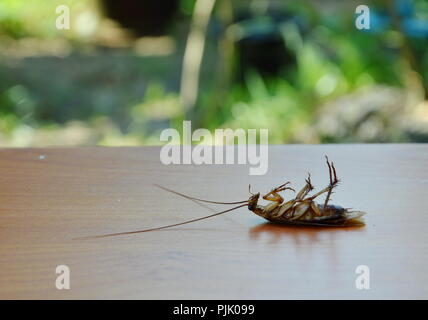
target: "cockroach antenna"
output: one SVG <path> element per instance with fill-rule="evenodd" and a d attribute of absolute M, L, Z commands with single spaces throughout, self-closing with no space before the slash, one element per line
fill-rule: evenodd
<path fill-rule="evenodd" d="M 198 201 L 215 204 L 227 204 L 225 205 L 234 204 L 239 204 L 246 203 L 249 201 L 247 200 L 235 202 L 223 202 L 213 201 L 202 199 L 197 198 L 186 195 L 173 190 L 167 188 L 159 185 L 157 184 L 153 184 L 156 186 L 166 191 L 170 192 L 188 199 Z"/>
<path fill-rule="evenodd" d="M 251 184 L 249 184 L 248 190 L 251 195 L 255 195 L 251 192 Z"/>
<path fill-rule="evenodd" d="M 127 235 L 147 232 L 159 230 L 173 227 L 191 223 L 194 222 L 206 219 L 213 217 L 218 216 L 245 206 L 247 206 L 247 204 L 242 204 L 238 206 L 236 206 L 236 207 L 213 214 L 199 218 L 194 219 L 179 223 L 164 226 L 146 229 L 133 231 L 124 232 L 107 234 L 91 236 L 76 238 L 72 240 L 86 240 L 90 239 L 103 238 L 115 236 Z"/>
<path fill-rule="evenodd" d="M 126 235 L 146 232 L 164 229 L 168 228 L 182 225 L 213 217 L 223 214 L 248 205 L 248 200 L 235 202 L 223 202 L 213 201 L 192 197 L 167 188 L 156 184 L 154 185 L 164 190 L 175 194 L 190 200 L 198 202 L 202 202 L 216 204 L 226 204 L 224 205 L 240 204 L 239 206 L 223 211 L 215 213 L 211 215 L 206 216 L 179 223 L 158 227 L 140 230 L 125 232 L 115 233 L 100 235 L 77 238 L 73 240 L 82 240 L 89 239 L 102 238 L 114 236 Z"/>

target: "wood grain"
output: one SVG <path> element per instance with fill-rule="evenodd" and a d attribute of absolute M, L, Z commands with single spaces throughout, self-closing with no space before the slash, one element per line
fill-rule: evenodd
<path fill-rule="evenodd" d="M 125 148 L 99 148 L 4 149 L 0 151 L 0 299 L 175 299 L 291 299 L 306 298 L 369 299 L 428 299 L 428 209 L 428 145 L 397 144 L 393 145 L 365 145 L 269 146 L 269 172 L 263 176 L 249 176 L 246 165 L 163 165 L 159 160 L 159 147 Z M 243 208 L 219 217 L 167 230 L 127 236 L 81 241 L 71 240 L 76 237 L 154 227 L 208 215 L 212 212 L 193 202 L 156 188 L 153 184 L 157 183 L 190 195 L 220 201 L 238 201 L 248 198 L 248 183 L 256 191 L 265 192 L 289 179 L 297 189 L 303 186 L 307 171 L 311 172 L 314 184 L 318 189 L 326 185 L 328 178 L 324 157 L 325 153 L 333 160 L 342 182 L 333 196 L 333 203 L 367 212 L 365 228 L 345 229 L 296 228 L 271 225 Z M 59 290 L 55 288 L 56 265 L 68 265 L 71 271 L 71 290 Z M 357 265 L 367 265 L 370 269 L 370 290 L 357 290 L 355 286 Z M 225 206 L 209 205 L 216 210 L 223 210 Z"/>

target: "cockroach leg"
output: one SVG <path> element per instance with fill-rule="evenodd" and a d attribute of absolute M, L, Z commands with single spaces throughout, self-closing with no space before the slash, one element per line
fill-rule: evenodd
<path fill-rule="evenodd" d="M 296 191 L 294 189 L 290 187 L 286 187 L 286 186 L 291 183 L 289 181 L 279 186 L 272 190 L 277 193 L 285 190 L 290 190 L 294 192 Z"/>
<path fill-rule="evenodd" d="M 311 202 L 306 202 L 306 201 L 298 204 L 295 208 L 294 212 L 293 213 L 293 217 L 289 220 L 296 220 L 300 218 L 305 214 L 308 212 L 308 208 L 311 206 Z"/>
<path fill-rule="evenodd" d="M 315 194 L 311 196 L 306 198 L 305 200 L 313 200 L 322 194 L 328 192 L 330 188 L 330 184 L 329 186 L 321 190 Z"/>
<path fill-rule="evenodd" d="M 326 155 L 326 158 L 327 164 L 329 168 L 329 172 L 330 184 L 328 187 L 328 192 L 324 203 L 324 207 L 326 207 L 332 193 L 333 188 L 337 185 L 339 181 L 337 178 L 337 176 L 335 168 L 333 162 L 329 163 L 328 157 Z"/>
<path fill-rule="evenodd" d="M 309 191 L 313 190 L 314 188 L 311 182 L 311 176 L 309 172 L 308 175 L 307 179 L 305 179 L 306 183 L 307 184 L 309 189 L 310 189 Z"/>
<path fill-rule="evenodd" d="M 320 195 L 327 192 L 327 195 L 324 203 L 324 207 L 328 206 L 327 205 L 333 190 L 337 185 L 339 182 L 334 165 L 332 164 L 334 163 L 330 163 L 327 157 L 326 156 L 327 163 L 329 170 L 329 181 L 330 181 L 329 185 L 317 193 L 305 199 L 306 200 L 313 200 L 319 196 Z"/>
<path fill-rule="evenodd" d="M 280 195 L 276 192 L 273 190 L 267 194 L 263 196 L 263 199 L 266 200 L 276 202 L 280 204 L 284 201 L 284 200 L 281 195 Z"/>
<path fill-rule="evenodd" d="M 273 202 L 271 203 L 266 205 L 263 210 L 264 213 L 267 214 L 271 215 L 274 210 L 275 209 L 282 204 L 278 202 Z"/>
<path fill-rule="evenodd" d="M 274 218 L 282 216 L 282 215 L 293 207 L 296 202 L 294 199 L 283 204 L 276 214 L 271 215 L 274 217 Z"/>
<path fill-rule="evenodd" d="M 295 191 L 294 189 L 290 187 L 286 187 L 286 185 L 290 184 L 290 182 L 287 182 L 283 184 L 274 189 L 262 197 L 265 200 L 276 202 L 279 204 L 281 204 L 284 200 L 280 194 L 279 196 L 279 192 L 287 190 L 290 190 Z"/>
<path fill-rule="evenodd" d="M 298 200 L 302 199 L 305 194 L 307 194 L 308 190 L 308 188 L 306 184 L 299 192 L 296 196 L 295 199 Z"/>
<path fill-rule="evenodd" d="M 300 200 L 305 198 L 308 193 L 314 189 L 313 185 L 312 185 L 310 177 L 310 173 L 308 173 L 308 177 L 309 178 L 305 179 L 306 183 L 304 187 L 300 190 L 298 194 L 296 195 L 295 200 Z"/>
<path fill-rule="evenodd" d="M 311 209 L 314 211 L 317 216 L 322 216 L 322 214 L 316 202 L 312 201 L 311 200 L 310 206 L 311 204 Z"/>
<path fill-rule="evenodd" d="M 287 182 L 275 188 L 268 193 L 266 194 L 262 197 L 263 199 L 268 201 L 272 201 L 273 202 L 265 206 L 264 211 L 266 213 L 272 213 L 276 208 L 282 204 L 284 200 L 282 196 L 278 193 L 285 190 L 290 190 L 295 191 L 294 189 L 290 187 L 285 187 L 291 182 Z"/>

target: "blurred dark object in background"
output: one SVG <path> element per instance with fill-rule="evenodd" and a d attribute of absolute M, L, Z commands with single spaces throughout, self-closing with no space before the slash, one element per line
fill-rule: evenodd
<path fill-rule="evenodd" d="M 296 60 L 294 53 L 289 50 L 284 42 L 281 30 L 281 26 L 285 23 L 290 22 L 295 22 L 293 16 L 282 10 L 268 10 L 264 15 L 258 15 L 248 10 L 236 13 L 235 27 L 239 29 L 238 39 L 236 39 L 236 50 L 238 58 L 237 70 L 236 74 L 240 82 L 244 81 L 247 72 L 253 70 L 263 76 L 278 76 L 280 72 L 287 69 L 292 66 L 295 66 Z"/>
<path fill-rule="evenodd" d="M 166 34 L 173 18 L 179 7 L 180 0 L 120 0 L 102 0 L 102 4 L 108 17 L 120 23 L 123 27 L 131 29 L 139 36 L 157 36 Z"/>

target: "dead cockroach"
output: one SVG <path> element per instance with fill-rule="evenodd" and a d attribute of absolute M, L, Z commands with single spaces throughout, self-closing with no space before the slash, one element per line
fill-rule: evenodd
<path fill-rule="evenodd" d="M 296 191 L 289 186 L 290 182 L 284 183 L 263 196 L 263 200 L 272 201 L 267 205 L 262 205 L 258 204 L 260 193 L 252 194 L 249 186 L 249 191 L 251 195 L 248 200 L 233 202 L 224 202 L 212 201 L 191 197 L 158 185 L 157 186 L 163 189 L 193 201 L 217 204 L 225 204 L 229 205 L 236 204 L 240 204 L 230 209 L 199 218 L 178 223 L 154 228 L 109 234 L 87 237 L 84 238 L 99 238 L 113 236 L 134 234 L 158 230 L 183 225 L 223 214 L 245 206 L 251 211 L 257 215 L 273 223 L 290 225 L 303 226 L 339 227 L 344 226 L 364 226 L 362 216 L 366 213 L 361 211 L 355 211 L 335 205 L 329 203 L 333 190 L 339 183 L 334 165 L 326 156 L 326 159 L 329 172 L 329 183 L 325 188 L 314 194 L 309 196 L 309 194 L 314 188 L 311 182 L 310 173 L 305 180 L 306 184 L 297 194 L 294 198 L 286 202 L 279 193 L 286 190 L 290 190 L 294 192 Z M 326 192 L 326 197 L 323 204 L 316 203 L 315 199 Z"/>

